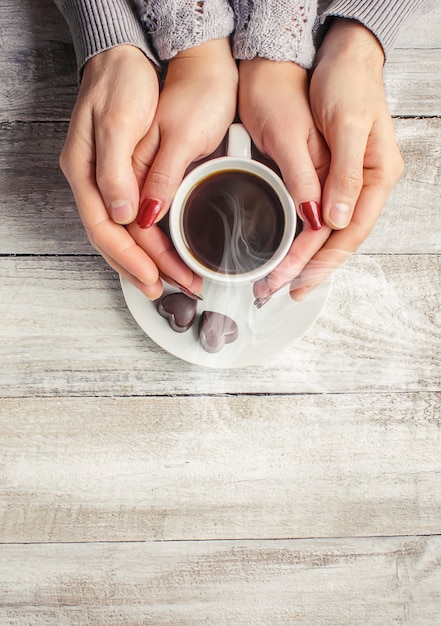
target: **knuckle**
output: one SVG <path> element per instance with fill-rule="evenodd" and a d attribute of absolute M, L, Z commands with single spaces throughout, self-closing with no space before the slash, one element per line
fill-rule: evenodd
<path fill-rule="evenodd" d="M 103 254 L 103 250 L 105 241 L 104 228 L 104 224 L 105 223 L 101 222 L 93 225 L 84 224 L 85 231 L 89 242 L 94 249 L 101 254 Z"/>
<path fill-rule="evenodd" d="M 353 168 L 349 168 L 343 173 L 339 177 L 337 183 L 339 188 L 345 195 L 352 196 L 358 195 L 362 187 L 363 183 L 361 172 L 357 169 Z"/>
<path fill-rule="evenodd" d="M 349 135 L 353 133 L 358 133 L 366 126 L 366 111 L 358 109 L 356 113 L 341 105 L 341 103 L 335 104 L 326 111 L 324 117 L 324 127 L 326 131 L 331 134 L 337 131 L 346 135 Z"/>
<path fill-rule="evenodd" d="M 87 236 L 88 241 L 95 250 L 100 251 L 100 248 L 93 228 L 91 228 L 85 227 L 85 231 Z"/>
<path fill-rule="evenodd" d="M 285 177 L 287 186 L 295 190 L 299 190 L 301 189 L 304 193 L 305 197 L 308 196 L 308 193 L 311 189 L 313 194 L 317 191 L 318 183 L 316 172 L 306 168 L 304 169 L 300 169 L 296 171 L 291 175 L 289 174 Z"/>
<path fill-rule="evenodd" d="M 159 170 L 150 170 L 148 177 L 148 184 L 157 187 L 168 190 L 172 188 L 173 184 L 173 180 L 171 175 L 165 171 Z"/>
<path fill-rule="evenodd" d="M 69 180 L 71 168 L 71 160 L 69 151 L 66 146 L 64 146 L 59 156 L 58 162 L 61 170 L 65 177 Z"/>
<path fill-rule="evenodd" d="M 133 118 L 128 111 L 122 108 L 107 110 L 100 121 L 101 131 L 105 136 L 121 132 L 125 132 L 133 126 Z"/>
<path fill-rule="evenodd" d="M 404 170 L 404 161 L 401 154 L 398 150 L 392 154 L 389 153 L 388 157 L 384 159 L 377 171 L 376 176 L 376 184 L 381 187 L 391 190 L 400 179 L 402 177 Z"/>
<path fill-rule="evenodd" d="M 98 186 L 100 190 L 104 190 L 110 195 L 118 195 L 118 191 L 125 187 L 125 180 L 121 173 L 106 169 L 107 170 L 100 170 L 98 167 L 96 173 L 96 178 Z"/>

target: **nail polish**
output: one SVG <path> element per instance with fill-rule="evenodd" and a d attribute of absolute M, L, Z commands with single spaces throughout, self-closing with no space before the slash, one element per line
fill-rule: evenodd
<path fill-rule="evenodd" d="M 137 218 L 137 223 L 140 228 L 146 229 L 152 226 L 160 212 L 162 207 L 162 202 L 156 199 L 147 198 L 143 202 L 140 207 Z"/>
<path fill-rule="evenodd" d="M 254 304 L 258 310 L 259 309 L 261 308 L 271 299 L 272 295 L 271 293 L 264 297 L 259 297 L 254 300 Z"/>
<path fill-rule="evenodd" d="M 254 305 L 259 309 L 263 307 L 273 296 L 284 288 L 292 283 L 292 281 L 291 280 L 284 283 L 277 288 L 269 291 L 266 295 L 266 296 L 257 297 L 254 301 Z"/>
<path fill-rule="evenodd" d="M 308 201 L 299 204 L 299 210 L 301 214 L 303 221 L 313 230 L 317 231 L 322 227 L 323 223 L 321 217 L 321 213 L 320 204 L 315 201 Z"/>
<path fill-rule="evenodd" d="M 186 295 L 192 299 L 202 301 L 204 297 L 192 291 L 187 287 L 179 283 L 172 278 L 166 274 L 160 271 L 160 277 L 165 281 L 171 285 L 176 287 L 182 291 Z"/>

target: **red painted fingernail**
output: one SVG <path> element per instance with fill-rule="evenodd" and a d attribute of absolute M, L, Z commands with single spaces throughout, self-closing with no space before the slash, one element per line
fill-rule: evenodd
<path fill-rule="evenodd" d="M 280 291 L 288 285 L 290 285 L 293 281 L 289 280 L 278 287 L 274 289 L 269 291 L 266 295 L 261 297 L 257 297 L 254 301 L 254 305 L 259 309 L 267 303 L 276 293 Z"/>
<path fill-rule="evenodd" d="M 158 200 L 154 199 L 147 198 L 143 202 L 140 207 L 137 218 L 137 223 L 140 228 L 146 229 L 152 226 L 160 212 L 162 207 L 162 202 Z"/>
<path fill-rule="evenodd" d="M 315 201 L 310 201 L 306 202 L 300 203 L 299 208 L 304 222 L 313 230 L 318 230 L 322 227 L 323 223 L 321 217 L 321 212 L 319 203 Z"/>
<path fill-rule="evenodd" d="M 184 294 L 193 299 L 198 300 L 203 300 L 203 297 L 201 295 L 194 292 L 187 287 L 181 284 L 166 274 L 160 271 L 160 277 L 171 285 L 176 287 L 181 290 Z"/>

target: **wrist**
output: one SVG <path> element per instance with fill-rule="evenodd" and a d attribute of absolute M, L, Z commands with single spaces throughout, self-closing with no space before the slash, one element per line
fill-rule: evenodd
<path fill-rule="evenodd" d="M 101 72 L 117 63 L 129 61 L 139 61 L 143 59 L 151 67 L 155 74 L 157 74 L 157 69 L 153 63 L 148 58 L 141 49 L 136 46 L 129 44 L 120 44 L 105 50 L 97 53 L 87 61 L 84 67 L 83 73 L 90 72 Z"/>
<path fill-rule="evenodd" d="M 116 83 L 128 83 L 132 77 L 142 77 L 143 85 L 148 86 L 152 90 L 159 91 L 159 77 L 156 67 L 139 48 L 129 44 L 122 44 L 97 54 L 86 62 L 81 79 L 80 94 L 94 93 L 103 95 L 113 93 Z"/>
<path fill-rule="evenodd" d="M 211 40 L 197 46 L 181 51 L 169 61 L 166 81 L 191 78 L 193 80 L 198 79 L 209 80 L 214 79 L 217 81 L 221 79 L 237 83 L 238 70 L 236 62 L 233 57 L 229 38 L 221 38 L 223 39 Z"/>
<path fill-rule="evenodd" d="M 268 88 L 272 80 L 285 80 L 299 84 L 306 84 L 308 80 L 308 74 L 307 70 L 291 61 L 276 61 L 260 57 L 256 57 L 250 60 L 241 60 L 239 64 L 239 73 L 241 78 L 246 81 L 248 89 L 250 81 L 261 82 Z"/>
<path fill-rule="evenodd" d="M 176 60 L 189 59 L 200 59 L 209 62 L 215 62 L 220 57 L 223 59 L 227 58 L 233 60 L 230 41 L 229 38 L 221 38 L 207 41 L 196 46 L 178 52 L 170 61 L 170 64 Z"/>
<path fill-rule="evenodd" d="M 336 56 L 344 56 L 356 62 L 361 61 L 369 63 L 371 67 L 381 71 L 384 65 L 385 57 L 383 49 L 377 37 L 366 27 L 361 23 L 353 19 L 341 18 L 335 17 L 332 22 L 317 53 L 316 57 L 315 66 L 323 61 L 334 58 Z"/>

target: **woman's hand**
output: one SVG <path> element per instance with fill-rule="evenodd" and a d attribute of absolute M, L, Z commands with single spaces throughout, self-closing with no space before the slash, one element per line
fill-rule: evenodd
<path fill-rule="evenodd" d="M 134 168 L 142 187 L 140 207 L 136 223 L 130 226 L 130 232 L 145 249 L 149 249 L 147 233 L 151 226 L 163 217 L 167 210 L 188 166 L 193 162 L 211 154 L 220 144 L 234 118 L 236 109 L 238 76 L 237 67 L 232 55 L 228 38 L 210 41 L 180 53 L 169 62 L 164 87 L 160 95 L 158 108 L 150 130 L 137 147 L 134 156 Z"/>
<path fill-rule="evenodd" d="M 255 57 L 252 61 L 240 61 L 239 108 L 240 117 L 260 152 L 269 157 L 278 165 L 285 183 L 294 201 L 298 213 L 304 224 L 302 232 L 295 240 L 286 258 L 268 277 L 254 285 L 254 292 L 261 305 L 283 285 L 292 281 L 329 237 L 330 228 L 322 225 L 321 213 L 322 185 L 328 172 L 329 156 L 326 146 L 314 123 L 309 105 L 308 92 L 309 81 L 306 70 L 291 62 L 281 63 Z"/>
<path fill-rule="evenodd" d="M 318 53 L 310 84 L 309 97 L 314 124 L 325 140 L 330 154 L 329 169 L 321 166 L 323 159 L 314 162 L 322 184 L 321 211 L 323 227 L 315 232 L 303 233 L 296 238 L 287 257 L 267 279 L 255 286 L 256 295 L 264 302 L 283 284 L 290 283 L 290 294 L 296 300 L 301 300 L 355 252 L 371 231 L 392 189 L 401 176 L 403 163 L 396 141 L 392 121 L 387 106 L 382 77 L 384 58 L 381 47 L 377 40 L 366 28 L 355 22 L 336 19 L 330 29 Z M 286 165 L 287 157 L 281 152 L 289 150 L 282 128 L 278 128 L 277 147 L 272 156 L 279 165 L 288 188 L 294 198 L 304 176 L 301 160 L 297 159 Z M 289 171 L 296 173 L 297 183 L 293 186 Z M 310 168 L 306 173 L 306 180 L 310 178 Z M 295 148 L 291 147 L 290 156 L 294 155 Z M 311 124 L 306 122 L 306 128 L 311 128 Z"/>
<path fill-rule="evenodd" d="M 403 169 L 403 162 L 396 140 L 392 121 L 388 108 L 384 90 L 382 74 L 384 59 L 382 48 L 376 38 L 366 28 L 354 21 L 337 19 L 330 28 L 318 53 L 310 85 L 310 102 L 315 123 L 325 139 L 331 155 L 330 168 L 324 185 L 322 199 L 322 214 L 324 223 L 334 231 L 327 241 L 305 266 L 301 274 L 291 288 L 291 295 L 298 301 L 342 264 L 361 245 L 373 228 L 391 191 L 401 176 Z"/>

